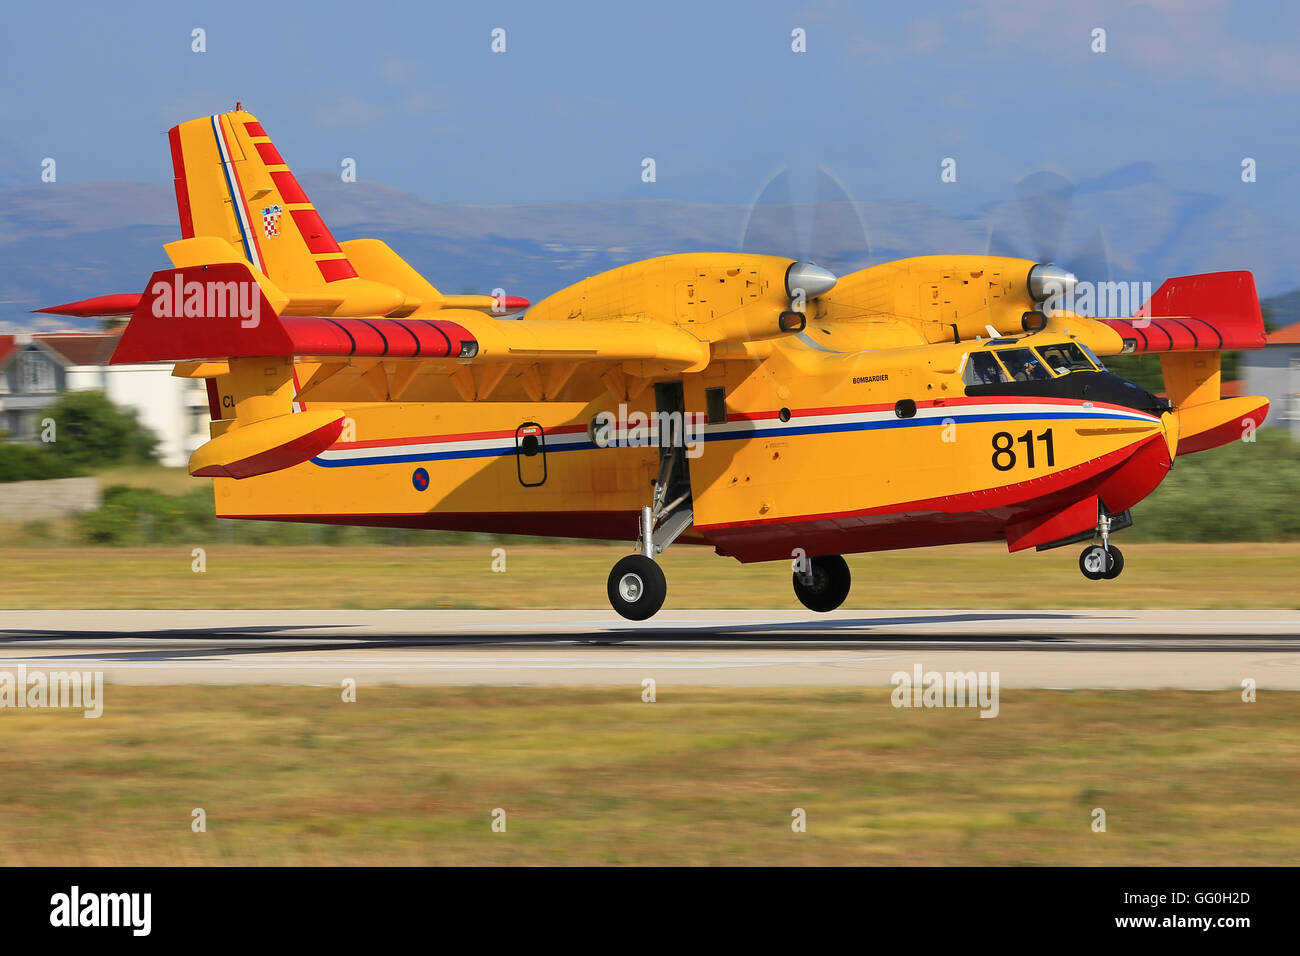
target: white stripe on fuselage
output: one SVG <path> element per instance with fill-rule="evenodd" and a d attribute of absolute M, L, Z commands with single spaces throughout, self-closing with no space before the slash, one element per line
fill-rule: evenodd
<path fill-rule="evenodd" d="M 927 407 L 919 409 L 913 419 L 899 420 L 892 409 L 847 412 L 793 417 L 787 423 L 778 419 L 742 420 L 704 426 L 703 437 L 706 441 L 736 439 L 772 432 L 797 430 L 797 435 L 861 424 L 897 422 L 900 427 L 941 424 L 950 419 L 957 424 L 991 415 L 1004 416 L 1009 422 L 1034 417 L 1040 420 L 1065 416 L 1088 419 L 1130 421 L 1141 424 L 1158 425 L 1158 418 L 1135 410 L 1116 408 L 1086 408 L 1082 405 L 1038 403 L 1002 404 Z M 514 450 L 517 441 L 512 433 L 496 437 L 373 446 L 362 448 L 331 448 L 319 454 L 317 459 L 333 462 L 403 456 L 482 452 L 507 453 Z M 545 436 L 546 451 L 562 451 L 574 446 L 591 445 L 591 438 L 584 432 Z M 613 445 L 627 446 L 627 428 L 616 429 Z M 658 443 L 651 427 L 641 447 L 656 447 Z"/>

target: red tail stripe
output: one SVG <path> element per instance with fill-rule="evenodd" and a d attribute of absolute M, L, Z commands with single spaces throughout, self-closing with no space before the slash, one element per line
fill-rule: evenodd
<path fill-rule="evenodd" d="M 186 180 L 183 151 L 181 146 L 179 126 L 169 129 L 169 141 L 174 173 L 174 185 L 180 226 L 182 237 L 187 239 L 195 236 Z"/>
<path fill-rule="evenodd" d="M 313 209 L 291 210 L 292 216 L 310 252 L 314 254 L 339 253 L 341 249 L 317 212 Z"/>
<path fill-rule="evenodd" d="M 324 279 L 328 282 L 357 277 L 359 275 L 347 259 L 335 259 L 333 260 L 317 260 L 317 266 Z"/>
<path fill-rule="evenodd" d="M 267 142 L 255 144 L 257 151 L 263 162 L 269 165 L 284 165 L 284 161 L 273 143 Z"/>
<path fill-rule="evenodd" d="M 272 180 L 285 203 L 293 204 L 310 203 L 309 199 L 296 180 L 292 173 L 285 171 L 275 171 L 270 173 Z"/>

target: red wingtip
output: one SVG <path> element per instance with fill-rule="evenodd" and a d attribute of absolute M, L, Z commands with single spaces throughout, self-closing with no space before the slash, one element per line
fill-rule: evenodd
<path fill-rule="evenodd" d="M 525 298 L 516 296 L 502 296 L 502 306 L 507 312 L 522 311 L 528 308 L 531 304 L 529 300 Z"/>
<path fill-rule="evenodd" d="M 120 316 L 131 315 L 139 305 L 142 295 L 138 293 L 114 294 L 100 296 L 56 306 L 33 310 L 35 312 L 81 317 Z"/>

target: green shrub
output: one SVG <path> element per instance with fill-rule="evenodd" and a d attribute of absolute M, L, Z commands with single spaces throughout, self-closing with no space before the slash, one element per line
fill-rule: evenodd
<path fill-rule="evenodd" d="M 126 463 L 141 463 L 153 461 L 156 457 L 157 436 L 139 421 L 135 410 L 116 406 L 100 391 L 66 391 L 42 414 L 55 422 L 55 440 L 48 446 L 54 454 L 79 467 Z"/>
<path fill-rule="evenodd" d="M 151 489 L 114 485 L 104 491 L 100 507 L 78 516 L 78 534 L 85 540 L 92 543 L 126 546 L 169 543 L 192 539 L 197 535 L 211 532 L 216 520 L 212 513 L 210 492 L 199 490 L 180 496 L 173 496 Z"/>
<path fill-rule="evenodd" d="M 82 472 L 73 462 L 53 453 L 50 445 L 25 445 L 0 442 L 0 483 L 7 482 L 73 477 Z"/>
<path fill-rule="evenodd" d="M 1222 447 L 1177 458 L 1170 474 L 1154 492 L 1133 509 L 1135 528 L 1124 533 L 1137 539 L 1193 542 L 1291 540 L 1300 539 L 1300 446 L 1283 429 L 1271 428 L 1258 431 L 1255 442 L 1236 441 Z"/>

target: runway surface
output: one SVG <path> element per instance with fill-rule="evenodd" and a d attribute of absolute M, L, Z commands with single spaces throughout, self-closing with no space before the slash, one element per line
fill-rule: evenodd
<path fill-rule="evenodd" d="M 664 611 L 649 623 L 625 622 L 610 611 L 297 610 L 277 611 L 0 611 L 0 669 L 102 671 L 108 682 L 140 684 L 243 683 L 334 685 L 350 677 L 358 683 L 639 686 L 645 677 L 655 678 L 660 693 L 671 685 L 828 686 L 884 686 L 898 670 L 998 672 L 1002 687 L 1224 689 L 1251 678 L 1259 689 L 1300 690 L 1300 611 L 1097 611 L 1075 610 L 965 610 L 841 611 L 826 615 L 789 611 Z"/>

